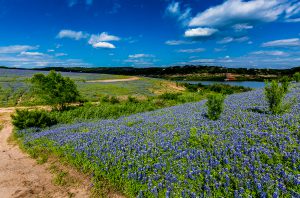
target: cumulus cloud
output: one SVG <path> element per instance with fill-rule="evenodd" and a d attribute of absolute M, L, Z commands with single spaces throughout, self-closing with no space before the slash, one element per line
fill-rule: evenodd
<path fill-rule="evenodd" d="M 85 33 L 81 31 L 66 30 L 62 30 L 58 33 L 57 38 L 70 38 L 76 40 L 84 39 L 88 39 L 88 44 L 92 45 L 93 48 L 101 48 L 112 49 L 116 48 L 114 44 L 113 44 L 108 41 L 119 41 L 120 39 L 119 37 L 112 35 L 111 35 L 106 32 L 102 32 L 101 34 L 91 34 Z"/>
<path fill-rule="evenodd" d="M 300 39 L 298 38 L 290 38 L 292 39 L 287 39 L 277 40 L 266 42 L 262 44 L 262 47 L 300 47 Z"/>
<path fill-rule="evenodd" d="M 111 49 L 115 49 L 116 48 L 115 45 L 112 44 L 107 42 L 96 42 L 98 43 L 94 43 L 91 45 L 95 48 L 100 48 Z"/>
<path fill-rule="evenodd" d="M 117 41 L 121 40 L 120 39 L 119 37 L 112 35 L 110 35 L 106 32 L 102 32 L 102 33 L 97 35 L 93 34 L 91 35 L 89 40 L 88 43 L 91 44 L 97 43 L 100 42 Z"/>
<path fill-rule="evenodd" d="M 271 22 L 277 20 L 285 11 L 289 5 L 287 0 L 252 0 L 248 1 L 236 0 L 226 0 L 223 4 L 212 7 L 198 14 L 189 22 L 189 26 L 193 27 L 198 26 L 218 27 L 222 27 L 230 25 L 247 23 L 256 22 Z"/>
<path fill-rule="evenodd" d="M 213 28 L 203 28 L 199 27 L 199 28 L 190 29 L 186 30 L 184 36 L 187 37 L 191 38 L 200 37 L 209 37 L 216 33 L 217 31 L 218 33 L 218 30 Z"/>
<path fill-rule="evenodd" d="M 178 50 L 178 52 L 183 53 L 193 53 L 202 52 L 206 50 L 203 48 L 196 48 L 194 49 L 184 49 Z"/>
<path fill-rule="evenodd" d="M 102 32 L 102 33 L 97 35 L 93 34 L 90 37 L 88 43 L 94 47 L 95 48 L 101 48 L 112 49 L 116 48 L 114 44 L 108 42 L 111 41 L 119 41 L 120 39 L 119 37 L 112 35 L 110 35 L 106 32 Z"/>
<path fill-rule="evenodd" d="M 62 30 L 58 33 L 57 38 L 68 38 L 76 40 L 78 40 L 86 38 L 90 35 L 81 31 L 77 31 L 69 30 L 63 29 L 65 30 Z"/>
<path fill-rule="evenodd" d="M 0 47 L 0 53 L 4 54 L 5 53 L 16 53 L 25 52 L 25 51 L 38 49 L 38 46 L 21 45 L 20 45 L 12 45 L 8 46 L 4 46 Z"/>

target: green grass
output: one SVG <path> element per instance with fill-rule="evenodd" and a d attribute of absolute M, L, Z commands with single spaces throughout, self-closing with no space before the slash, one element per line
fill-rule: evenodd
<path fill-rule="evenodd" d="M 210 92 L 206 92 L 201 94 L 197 93 L 183 92 L 184 93 L 178 94 L 176 98 L 172 99 L 157 97 L 150 97 L 146 99 L 142 100 L 135 100 L 132 102 L 127 99 L 120 102 L 119 103 L 105 102 L 102 101 L 98 104 L 87 103 L 80 107 L 70 107 L 69 110 L 63 111 L 52 111 L 50 114 L 60 123 L 71 123 L 88 120 L 95 119 L 93 120 L 106 119 L 115 119 L 120 117 L 142 112 L 151 111 L 161 108 L 182 104 L 188 102 L 192 102 L 199 101 L 207 97 Z"/>
<path fill-rule="evenodd" d="M 140 98 L 158 95 L 165 92 L 178 92 L 176 85 L 174 82 L 159 79 L 145 78 L 140 78 L 140 80 L 121 82 L 113 82 L 109 83 L 99 82 L 87 82 L 93 80 L 120 79 L 131 78 L 131 76 L 101 74 L 73 73 L 61 73 L 65 76 L 68 76 L 75 81 L 82 96 L 88 101 L 97 102 L 104 95 L 116 96 L 121 98 L 125 98 L 128 96 L 134 96 Z M 46 103 L 37 98 L 30 90 L 30 83 L 28 83 L 28 78 L 40 71 L 27 71 L 27 74 L 20 73 L 16 75 L 13 70 L 5 70 L 6 72 L 0 74 L 0 91 L 0 107 L 19 106 L 23 106 L 46 105 Z"/>

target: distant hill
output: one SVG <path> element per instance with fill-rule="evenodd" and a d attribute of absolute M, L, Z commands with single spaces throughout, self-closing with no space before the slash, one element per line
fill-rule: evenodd
<path fill-rule="evenodd" d="M 179 76 L 182 75 L 210 74 L 214 74 L 229 73 L 243 75 L 274 75 L 278 76 L 287 75 L 292 75 L 297 72 L 300 72 L 300 67 L 296 67 L 289 69 L 269 69 L 247 68 L 229 68 L 217 66 L 201 66 L 188 65 L 184 66 L 159 67 L 138 68 L 132 67 L 96 67 L 92 68 L 82 67 L 54 67 L 36 68 L 31 70 L 39 70 L 46 71 L 53 70 L 67 72 L 73 72 L 96 73 L 110 74 L 127 75 L 139 75 L 153 77 L 165 77 L 175 75 Z M 6 68 L 8 67 L 0 66 L 2 68 Z"/>

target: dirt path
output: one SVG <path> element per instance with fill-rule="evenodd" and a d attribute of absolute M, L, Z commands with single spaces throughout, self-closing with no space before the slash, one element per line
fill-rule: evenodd
<path fill-rule="evenodd" d="M 76 197 L 80 198 L 89 197 L 89 183 L 82 184 L 75 186 L 67 187 L 57 186 L 53 184 L 53 174 L 51 174 L 46 164 L 40 165 L 26 154 L 21 151 L 17 145 L 9 144 L 7 140 L 8 140 L 12 133 L 13 128 L 11 124 L 10 115 L 14 110 L 14 108 L 0 108 L 0 121 L 4 124 L 4 128 L 0 132 L 0 198 L 19 198 L 24 197 L 28 198 L 37 197 Z"/>
<path fill-rule="evenodd" d="M 95 80 L 87 81 L 85 82 L 91 83 L 100 82 L 104 83 L 117 82 L 122 82 L 133 81 L 141 79 L 138 77 L 130 77 L 132 78 L 122 79 L 115 79 L 101 80 Z"/>

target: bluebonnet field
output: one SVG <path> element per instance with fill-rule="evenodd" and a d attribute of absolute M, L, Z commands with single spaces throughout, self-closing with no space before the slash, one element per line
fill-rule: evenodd
<path fill-rule="evenodd" d="M 36 129 L 20 131 L 18 135 L 23 136 L 25 146 L 30 147 L 39 144 L 52 149 L 65 156 L 72 163 L 83 169 L 92 171 L 95 177 L 105 177 L 113 184 L 120 187 L 127 195 L 134 197 L 256 197 L 300 197 L 300 85 L 294 85 L 286 99 L 296 98 L 296 102 L 292 107 L 290 112 L 282 115 L 272 115 L 267 113 L 267 106 L 262 89 L 228 96 L 225 103 L 226 107 L 224 113 L 219 121 L 209 121 L 205 115 L 206 109 L 204 100 L 198 103 L 191 103 L 146 113 L 138 114 L 113 120 L 104 120 L 94 123 L 80 123 L 72 125 L 57 126 L 43 131 Z"/>

